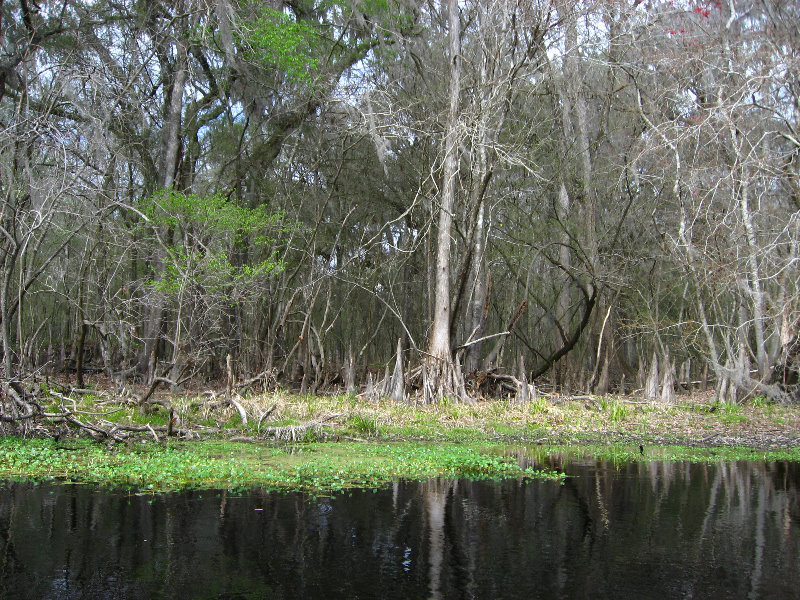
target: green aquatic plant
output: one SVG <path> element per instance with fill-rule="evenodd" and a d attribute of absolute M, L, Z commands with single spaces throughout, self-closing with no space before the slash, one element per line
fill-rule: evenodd
<path fill-rule="evenodd" d="M 143 444 L 109 449 L 95 443 L 79 442 L 65 446 L 54 440 L 28 440 L 8 438 L 0 440 L 0 477 L 9 478 L 53 479 L 124 487 L 153 492 L 190 488 L 212 488 L 243 489 L 257 487 L 279 490 L 298 490 L 321 493 L 353 487 L 380 487 L 398 479 L 425 479 L 439 477 L 483 479 L 521 478 L 561 478 L 557 473 L 522 467 L 513 460 L 484 445 L 397 443 L 392 444 L 336 443 L 302 443 L 291 446 L 229 442 L 200 442 L 165 444 Z"/>

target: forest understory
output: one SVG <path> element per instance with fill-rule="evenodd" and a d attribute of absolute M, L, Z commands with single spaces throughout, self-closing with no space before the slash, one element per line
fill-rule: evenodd
<path fill-rule="evenodd" d="M 166 386 L 133 385 L 120 390 L 103 376 L 95 376 L 76 389 L 67 378 L 51 378 L 33 384 L 23 391 L 36 414 L 0 423 L 0 435 L 62 439 L 84 437 L 109 445 L 180 440 L 276 441 L 289 443 L 329 441 L 437 441 L 458 442 L 491 441 L 554 445 L 573 444 L 593 445 L 630 444 L 636 445 L 737 446 L 764 449 L 797 448 L 800 444 L 800 406 L 780 404 L 758 396 L 737 405 L 718 401 L 713 391 L 680 391 L 671 402 L 645 399 L 641 394 L 569 395 L 528 387 L 528 397 L 512 393 L 468 403 L 444 400 L 427 404 L 414 395 L 398 402 L 382 394 L 381 386 L 355 393 L 302 394 L 279 389 L 259 390 L 222 383 L 216 387 L 195 387 L 173 392 Z"/>
<path fill-rule="evenodd" d="M 612 439 L 768 446 L 797 444 L 800 371 L 800 14 L 796 3 L 779 0 L 476 0 L 140 1 L 0 0 L 0 436 L 87 435 L 109 443 L 217 436 L 251 439 L 476 437 L 537 442 Z"/>

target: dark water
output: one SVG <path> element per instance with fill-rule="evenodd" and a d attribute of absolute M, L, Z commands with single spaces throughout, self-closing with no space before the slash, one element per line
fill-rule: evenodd
<path fill-rule="evenodd" d="M 259 492 L 240 497 L 218 492 L 192 492 L 152 497 L 105 492 L 79 486 L 8 483 L 0 487 L 0 599 L 123 598 L 507 598 L 800 598 L 800 463 L 727 463 L 716 465 L 668 463 L 614 465 L 598 462 L 563 465 L 573 476 L 564 483 L 435 481 L 423 483 L 400 482 L 390 489 L 321 499 Z"/>

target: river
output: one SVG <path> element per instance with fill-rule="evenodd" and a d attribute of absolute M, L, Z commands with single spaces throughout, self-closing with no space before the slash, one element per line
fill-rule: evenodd
<path fill-rule="evenodd" d="M 666 462 L 616 464 L 594 460 L 552 461 L 569 475 L 563 483 L 547 481 L 454 481 L 398 482 L 384 490 L 346 493 L 324 498 L 254 490 L 244 495 L 217 491 L 193 491 L 153 496 L 74 485 L 7 482 L 0 486 L 0 599 L 85 599 L 418 598 L 661 598 L 800 598 L 800 463 L 728 462 L 709 464 Z"/>

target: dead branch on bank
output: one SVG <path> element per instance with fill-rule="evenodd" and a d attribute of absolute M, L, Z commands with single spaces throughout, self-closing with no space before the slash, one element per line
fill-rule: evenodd
<path fill-rule="evenodd" d="M 262 422 L 274 412 L 278 405 L 277 403 L 273 403 L 271 407 L 264 411 L 260 417 L 257 424 L 257 430 L 259 433 Z"/>
<path fill-rule="evenodd" d="M 243 381 L 234 383 L 233 387 L 238 390 L 251 386 L 262 381 L 262 386 L 266 389 L 268 385 L 271 388 L 277 388 L 277 378 L 274 369 L 266 369 L 260 373 Z"/>
<path fill-rule="evenodd" d="M 234 408 L 239 415 L 243 425 L 246 426 L 248 422 L 247 413 L 240 401 L 241 397 L 236 393 L 232 393 L 229 395 L 226 391 L 226 396 L 222 399 L 218 399 L 217 393 L 212 390 L 205 391 L 203 395 L 210 397 L 211 401 L 208 408 L 214 408 L 226 406 L 230 406 Z"/>
<path fill-rule="evenodd" d="M 345 413 L 333 413 L 322 416 L 319 420 L 314 420 L 298 425 L 293 425 L 265 428 L 262 439 L 271 438 L 280 441 L 290 441 L 294 442 L 303 440 L 309 432 L 319 433 L 324 427 L 328 427 L 327 422 L 343 415 Z"/>
<path fill-rule="evenodd" d="M 3 402 L 2 410 L 0 410 L 0 421 L 12 423 L 29 420 L 42 413 L 42 407 L 36 400 L 35 395 L 27 392 L 19 380 L 5 380 L 2 385 L 2 390 L 3 394 L 10 402 Z M 9 414 L 5 414 L 7 410 Z"/>
<path fill-rule="evenodd" d="M 142 396 L 133 395 L 140 407 L 144 406 L 155 392 L 159 384 L 162 383 L 169 386 L 176 387 L 179 383 L 165 377 L 155 376 L 152 381 L 146 392 Z"/>

